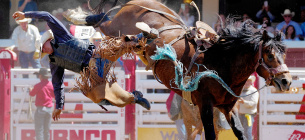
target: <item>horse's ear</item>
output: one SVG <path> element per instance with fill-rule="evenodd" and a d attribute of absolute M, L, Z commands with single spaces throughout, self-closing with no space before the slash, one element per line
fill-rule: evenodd
<path fill-rule="evenodd" d="M 264 42 L 268 41 L 270 37 L 269 36 L 266 30 L 264 30 L 263 33 L 262 38 L 263 42 Z"/>

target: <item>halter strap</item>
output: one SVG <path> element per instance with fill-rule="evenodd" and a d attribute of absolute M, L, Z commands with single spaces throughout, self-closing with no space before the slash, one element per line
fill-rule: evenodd
<path fill-rule="evenodd" d="M 275 68 L 271 68 L 265 63 L 263 58 L 262 55 L 262 49 L 263 43 L 261 40 L 259 47 L 259 58 L 255 66 L 255 70 L 257 70 L 258 66 L 260 65 L 264 67 L 268 72 L 270 76 L 266 79 L 264 80 L 266 80 L 266 84 L 269 85 L 276 75 L 282 74 L 285 73 L 289 73 L 289 72 L 288 68 L 286 64 L 282 64 Z"/>
<path fill-rule="evenodd" d="M 262 47 L 262 42 L 260 42 L 259 49 L 259 57 L 258 61 L 255 66 L 255 71 L 261 63 L 260 60 L 262 61 L 264 61 L 260 59 L 262 59 L 262 53 L 261 55 Z"/>

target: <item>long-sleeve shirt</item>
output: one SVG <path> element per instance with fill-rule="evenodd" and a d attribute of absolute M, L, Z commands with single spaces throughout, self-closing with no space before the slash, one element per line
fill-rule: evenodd
<path fill-rule="evenodd" d="M 51 82 L 46 79 L 43 80 L 34 86 L 34 87 L 30 92 L 30 96 L 34 96 L 36 95 L 35 105 L 38 106 L 52 107 L 53 105 L 52 99 L 55 97 L 53 87 Z"/>
<path fill-rule="evenodd" d="M 17 47 L 19 51 L 26 52 L 26 53 L 33 52 L 37 49 L 38 50 L 39 50 L 40 44 L 40 36 L 38 28 L 33 25 L 29 24 L 28 25 L 27 31 L 25 31 L 19 26 L 14 29 L 12 36 L 12 40 L 14 41 L 15 47 Z"/>
<path fill-rule="evenodd" d="M 302 35 L 303 33 L 300 26 L 297 22 L 293 21 L 290 21 L 288 24 L 284 21 L 280 23 L 276 26 L 276 29 L 281 30 L 283 27 L 284 26 L 286 25 L 287 26 L 291 25 L 294 26 L 297 37 L 298 35 Z M 282 31 L 284 32 L 287 30 L 285 29 Z"/>
<path fill-rule="evenodd" d="M 250 96 L 242 97 L 244 99 L 244 103 L 240 103 L 239 106 L 239 113 L 242 114 L 253 114 L 257 112 L 257 106 L 259 98 L 259 93 L 257 92 L 251 95 L 248 94 L 250 94 L 258 90 L 255 87 L 251 86 L 247 89 L 244 89 L 241 94 L 241 96 L 248 95 Z"/>
<path fill-rule="evenodd" d="M 304 21 L 301 25 L 301 29 L 303 33 L 304 38 L 305 36 L 305 23 Z"/>
<path fill-rule="evenodd" d="M 32 18 L 41 19 L 47 22 L 48 26 L 52 30 L 54 38 L 54 44 L 63 43 L 67 42 L 68 41 L 73 38 L 75 38 L 73 36 L 58 19 L 53 16 L 49 13 L 44 11 L 34 11 L 30 12 L 25 12 L 25 17 Z M 50 63 L 50 67 L 52 76 L 52 83 L 54 88 L 54 92 L 56 101 L 56 109 L 62 109 L 64 104 L 65 99 L 63 86 L 64 76 L 64 68 L 58 66 L 54 64 Z M 94 49 L 95 48 L 89 47 L 86 53 L 84 62 L 84 66 L 88 65 Z"/>
<path fill-rule="evenodd" d="M 266 13 L 272 22 L 274 20 L 274 16 L 273 15 L 270 11 L 266 12 L 261 9 L 261 10 L 258 11 L 256 15 L 257 18 L 260 19 L 264 17 L 262 16 L 266 16 L 265 13 Z M 264 12 L 264 13 L 263 14 L 263 12 Z"/>

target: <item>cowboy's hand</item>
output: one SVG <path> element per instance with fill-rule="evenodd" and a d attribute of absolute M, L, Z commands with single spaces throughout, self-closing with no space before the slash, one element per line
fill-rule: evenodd
<path fill-rule="evenodd" d="M 16 20 L 21 20 L 25 18 L 25 16 L 23 12 L 18 11 L 13 14 L 13 18 Z"/>
<path fill-rule="evenodd" d="M 55 109 L 52 114 L 52 117 L 54 121 L 58 121 L 59 118 L 60 120 L 61 109 Z"/>

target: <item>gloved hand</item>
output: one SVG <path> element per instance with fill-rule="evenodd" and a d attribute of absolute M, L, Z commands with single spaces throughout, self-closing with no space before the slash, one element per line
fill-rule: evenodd
<path fill-rule="evenodd" d="M 21 20 L 25 18 L 25 16 L 23 12 L 18 11 L 13 14 L 13 18 L 16 20 Z"/>

